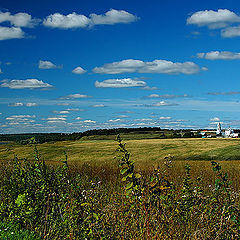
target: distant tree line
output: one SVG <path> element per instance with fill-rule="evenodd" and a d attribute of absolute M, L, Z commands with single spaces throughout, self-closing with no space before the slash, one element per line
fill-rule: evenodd
<path fill-rule="evenodd" d="M 168 129 L 162 129 L 158 127 L 142 127 L 138 128 L 122 128 L 102 129 L 98 129 L 88 130 L 83 132 L 65 133 L 35 133 L 13 134 L 0 134 L 0 141 L 12 141 L 23 144 L 28 144 L 33 136 L 37 143 L 41 143 L 55 141 L 78 140 L 85 136 L 102 135 L 106 135 L 129 134 L 154 134 L 158 133 L 161 138 L 178 138 L 185 137 L 183 138 L 201 137 L 200 133 L 194 133 L 190 130 L 182 129 L 178 130 Z"/>

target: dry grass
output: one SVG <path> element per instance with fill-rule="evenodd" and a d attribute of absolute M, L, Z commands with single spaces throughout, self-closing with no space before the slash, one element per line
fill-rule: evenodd
<path fill-rule="evenodd" d="M 240 150 L 240 143 L 238 139 L 148 139 L 146 140 L 130 140 L 126 141 L 127 147 L 131 153 L 132 157 L 136 160 L 136 164 L 143 164 L 156 163 L 169 154 L 173 156 L 175 160 L 208 160 L 218 156 L 220 152 L 222 156 L 225 152 L 226 157 L 235 157 L 234 160 L 238 160 L 238 150 Z M 68 155 L 69 161 L 76 161 L 79 163 L 88 161 L 101 162 L 112 162 L 116 147 L 116 142 L 111 140 L 92 140 L 90 141 L 69 141 L 49 143 L 45 143 L 38 146 L 39 151 L 46 161 L 58 161 L 64 158 L 63 152 L 66 151 Z M 20 145 L 15 144 L 11 145 L 0 145 L 0 160 L 7 160 L 11 159 L 16 155 L 20 158 L 26 158 L 31 159 L 33 155 L 33 147 L 28 145 Z M 225 160 L 223 156 L 221 160 Z M 240 153 L 239 155 L 239 161 L 240 159 Z"/>
<path fill-rule="evenodd" d="M 12 212 L 16 211 L 15 220 L 19 221 L 20 214 L 22 214 L 22 220 L 28 228 L 32 218 L 25 214 L 30 207 L 41 210 L 37 219 L 40 223 L 34 228 L 46 239 L 66 239 L 62 237 L 69 233 L 69 239 L 231 239 L 239 239 L 239 175 L 240 145 L 238 139 L 149 139 L 147 140 L 126 140 L 127 148 L 131 154 L 130 160 L 134 159 L 137 172 L 141 175 L 141 180 L 131 193 L 124 191 L 130 188 L 133 174 L 120 171 L 116 152 L 117 142 L 110 140 L 88 140 L 72 142 L 68 141 L 42 144 L 37 147 L 42 157 L 50 164 L 59 164 L 59 160 L 64 160 L 64 150 L 68 154 L 70 171 L 66 171 L 66 165 L 61 168 L 45 168 L 45 164 L 30 163 L 23 167 L 25 160 L 12 171 L 12 167 L 7 168 L 8 164 L 2 164 L 2 189 L 6 189 L 4 201 L 10 195 L 12 204 L 4 205 L 3 212 L 9 211 L 7 206 L 14 206 L 16 200 L 27 192 L 29 197 L 35 192 L 40 200 L 36 200 L 34 194 L 32 202 L 28 200 L 20 207 L 13 208 Z M 15 157 L 33 159 L 34 146 L 4 145 L 0 147 L 0 159 L 4 161 Z M 220 160 L 223 171 L 228 173 L 233 183 L 229 185 L 228 178 L 212 171 L 211 159 Z M 164 163 L 169 154 L 173 155 L 172 167 L 167 167 Z M 46 235 L 40 228 L 46 225 L 49 229 L 50 235 Z M 191 165 L 190 176 L 184 167 L 187 164 Z M 122 181 L 123 174 L 131 175 L 127 181 Z M 160 171 L 152 171 L 158 165 Z M 47 212 L 41 215 L 43 209 L 47 209 Z M 57 220 L 54 214 L 58 212 L 60 208 Z M 72 238 L 73 231 L 78 238 Z M 196 177 L 201 177 L 202 180 L 196 181 Z M 128 155 L 120 156 L 126 160 Z M 51 202 L 52 212 L 48 209 Z M 52 200 L 44 202 L 50 196 Z M 9 221 L 9 214 L 4 220 Z M 150 176 L 155 179 L 152 183 Z M 235 189 L 229 190 L 230 185 Z M 169 184 L 167 188 L 165 178 Z M 25 211 L 22 206 L 27 206 Z M 47 192 L 45 186 L 49 186 Z M 33 185 L 32 181 L 37 181 Z M 217 177 L 219 181 L 215 181 Z M 236 221 L 232 221 L 233 217 Z"/>
<path fill-rule="evenodd" d="M 202 176 L 205 182 L 213 182 L 214 175 L 212 171 L 211 165 L 209 160 L 221 160 L 221 164 L 225 171 L 229 173 L 232 180 L 234 189 L 238 187 L 238 183 L 240 168 L 239 159 L 240 161 L 240 141 L 237 139 L 147 139 L 145 140 L 130 140 L 126 141 L 127 147 L 132 157 L 136 162 L 136 167 L 138 171 L 146 172 L 150 172 L 159 165 L 163 166 L 164 157 L 169 155 L 173 156 L 173 171 L 171 171 L 171 177 L 175 183 L 181 184 L 181 180 L 184 173 L 184 165 L 190 164 L 192 168 L 192 176 Z M 38 145 L 38 149 L 42 158 L 51 164 L 56 164 L 65 159 L 64 151 L 67 152 L 69 163 L 72 169 L 79 170 L 82 166 L 96 169 L 96 173 L 102 173 L 103 169 L 118 172 L 113 170 L 117 168 L 117 160 L 115 159 L 117 143 L 112 140 L 87 140 L 83 141 L 70 141 L 47 143 Z M 33 159 L 34 150 L 33 146 L 12 144 L 14 145 L 0 145 L 0 159 L 4 161 L 12 159 L 16 156 L 20 159 L 26 158 Z M 228 159 L 232 160 L 229 163 Z"/>

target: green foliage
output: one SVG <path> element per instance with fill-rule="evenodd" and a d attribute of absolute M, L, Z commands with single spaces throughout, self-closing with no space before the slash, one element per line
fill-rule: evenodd
<path fill-rule="evenodd" d="M 0 239 L 13 240 L 40 240 L 40 238 L 33 232 L 27 230 L 23 230 L 21 229 L 17 226 L 12 224 L 6 223 L 0 223 Z"/>
<path fill-rule="evenodd" d="M 126 195 L 128 196 L 131 194 L 140 196 L 142 194 L 142 190 L 140 184 L 140 180 L 141 176 L 139 173 L 135 173 L 134 165 L 135 161 L 131 159 L 130 158 L 130 154 L 123 143 L 122 142 L 120 135 L 118 135 L 117 138 L 117 140 L 119 144 L 119 146 L 117 150 L 118 151 L 122 154 L 119 160 L 120 168 L 120 172 L 122 176 L 122 179 L 120 179 L 124 182 L 126 182 L 125 191 L 126 189 Z"/>

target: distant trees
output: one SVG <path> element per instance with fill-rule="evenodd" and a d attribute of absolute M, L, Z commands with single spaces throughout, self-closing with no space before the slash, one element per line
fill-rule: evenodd
<path fill-rule="evenodd" d="M 138 128 L 123 128 L 101 129 L 96 129 L 88 130 L 84 132 L 64 133 L 37 133 L 15 134 L 0 134 L 0 141 L 12 141 L 20 143 L 25 145 L 29 143 L 30 138 L 35 137 L 36 143 L 40 143 L 57 141 L 78 140 L 85 136 L 102 135 L 106 135 L 129 134 L 151 134 L 157 138 L 181 138 L 181 137 L 185 138 L 202 137 L 199 133 L 194 133 L 190 130 L 183 129 L 179 130 L 169 129 L 162 129 L 158 127 L 142 127 Z"/>

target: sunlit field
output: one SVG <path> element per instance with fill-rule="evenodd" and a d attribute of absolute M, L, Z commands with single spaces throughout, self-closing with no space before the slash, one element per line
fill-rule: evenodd
<path fill-rule="evenodd" d="M 1 173 L 1 219 L 23 229 L 29 230 L 34 236 L 46 239 L 237 239 L 239 235 L 239 207 L 240 147 L 238 139 L 161 139 L 129 140 L 121 142 L 114 140 L 92 140 L 87 139 L 79 141 L 70 141 L 39 144 L 20 145 L 13 143 L 0 145 Z"/>

